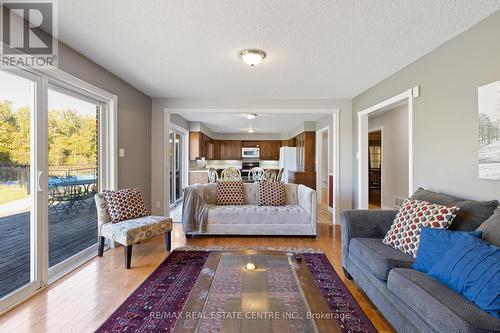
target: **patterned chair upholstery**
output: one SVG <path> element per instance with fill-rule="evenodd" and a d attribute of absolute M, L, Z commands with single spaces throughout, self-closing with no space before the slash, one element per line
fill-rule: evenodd
<path fill-rule="evenodd" d="M 102 257 L 103 253 L 105 238 L 115 241 L 121 244 L 125 247 L 125 268 L 130 268 L 132 249 L 132 245 L 143 241 L 151 239 L 159 235 L 165 234 L 165 243 L 167 251 L 171 250 L 171 243 L 172 218 L 161 216 L 146 216 L 123 221 L 115 223 L 111 223 L 111 218 L 108 212 L 107 202 L 102 194 L 98 192 L 95 197 L 97 211 L 98 229 L 99 243 L 98 256 Z"/>
<path fill-rule="evenodd" d="M 262 177 L 262 181 L 269 181 L 274 182 L 278 181 L 277 179 L 279 171 L 278 169 L 269 169 L 265 171 Z"/>
<path fill-rule="evenodd" d="M 259 167 L 253 167 L 249 172 L 249 174 L 248 179 L 251 181 L 260 181 L 262 178 L 264 171 L 265 170 Z"/>
<path fill-rule="evenodd" d="M 239 169 L 234 167 L 229 167 L 222 171 L 221 176 L 222 180 L 225 181 L 240 181 L 242 180 L 241 175 L 241 173 Z"/>

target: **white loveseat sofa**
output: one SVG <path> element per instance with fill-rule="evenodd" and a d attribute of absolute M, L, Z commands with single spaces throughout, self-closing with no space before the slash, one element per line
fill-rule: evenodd
<path fill-rule="evenodd" d="M 196 191 L 203 201 L 207 210 L 205 224 L 202 230 L 188 231 L 184 228 L 186 235 L 210 234 L 215 235 L 277 235 L 316 236 L 316 192 L 304 185 L 290 184 L 285 184 L 285 206 L 258 206 L 258 183 L 244 183 L 243 188 L 245 205 L 237 206 L 215 206 L 217 195 L 217 184 L 197 184 L 187 187 L 185 191 Z M 186 203 L 183 210 L 183 224 L 188 209 L 196 209 Z M 195 219 L 202 215 L 192 212 Z"/>

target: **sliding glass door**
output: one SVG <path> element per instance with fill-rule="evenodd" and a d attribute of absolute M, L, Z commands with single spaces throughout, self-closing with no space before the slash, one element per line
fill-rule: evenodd
<path fill-rule="evenodd" d="M 170 173 L 170 205 L 173 206 L 180 202 L 182 200 L 183 192 L 184 170 L 183 172 L 184 161 L 183 163 L 184 157 L 185 134 L 175 129 L 172 130 L 170 130 L 169 147 Z"/>
<path fill-rule="evenodd" d="M 48 197 L 49 269 L 96 245 L 97 241 L 97 221 L 94 197 L 98 188 L 98 122 L 101 103 L 88 97 L 51 83 L 48 90 L 48 177 L 47 181 Z"/>
<path fill-rule="evenodd" d="M 108 97 L 101 98 L 87 90 L 67 83 L 67 77 L 63 75 L 61 80 L 41 73 L 22 70 L 8 71 L 0 70 L 0 312 L 32 294 L 38 290 L 97 254 L 97 226 L 96 209 L 93 197 L 102 188 L 112 189 L 116 187 L 116 116 L 114 112 L 115 100 Z"/>
<path fill-rule="evenodd" d="M 39 261 L 37 257 L 38 236 L 40 217 L 40 210 L 37 204 L 40 194 L 37 184 L 36 170 L 40 167 L 38 152 L 36 145 L 36 135 L 38 131 L 36 120 L 36 101 L 40 84 L 37 78 L 26 73 L 16 74 L 0 71 L 0 299 L 21 292 L 25 293 L 29 289 L 34 290 L 40 286 L 40 275 L 36 265 Z"/>

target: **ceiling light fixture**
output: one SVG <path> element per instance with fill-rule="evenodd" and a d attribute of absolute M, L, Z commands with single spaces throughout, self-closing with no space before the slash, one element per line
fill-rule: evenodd
<path fill-rule="evenodd" d="M 257 114 L 246 114 L 246 118 L 250 120 L 253 119 L 257 117 Z"/>
<path fill-rule="evenodd" d="M 266 53 L 264 51 L 256 49 L 244 49 L 246 50 L 242 50 L 239 54 L 241 58 L 246 64 L 250 66 L 254 66 L 258 64 L 266 57 Z"/>
<path fill-rule="evenodd" d="M 248 131 L 248 133 L 254 133 L 255 131 L 255 129 L 251 128 L 249 128 Z"/>

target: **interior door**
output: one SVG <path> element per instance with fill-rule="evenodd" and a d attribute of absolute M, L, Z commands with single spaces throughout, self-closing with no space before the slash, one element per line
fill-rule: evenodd
<path fill-rule="evenodd" d="M 40 179 L 43 175 L 43 161 L 42 148 L 40 144 L 42 136 L 40 111 L 38 107 L 41 97 L 41 78 L 20 70 L 15 72 L 0 71 L 0 311 L 13 304 L 40 288 L 42 279 L 42 260 L 41 242 L 44 215 L 42 206 L 43 196 Z"/>

